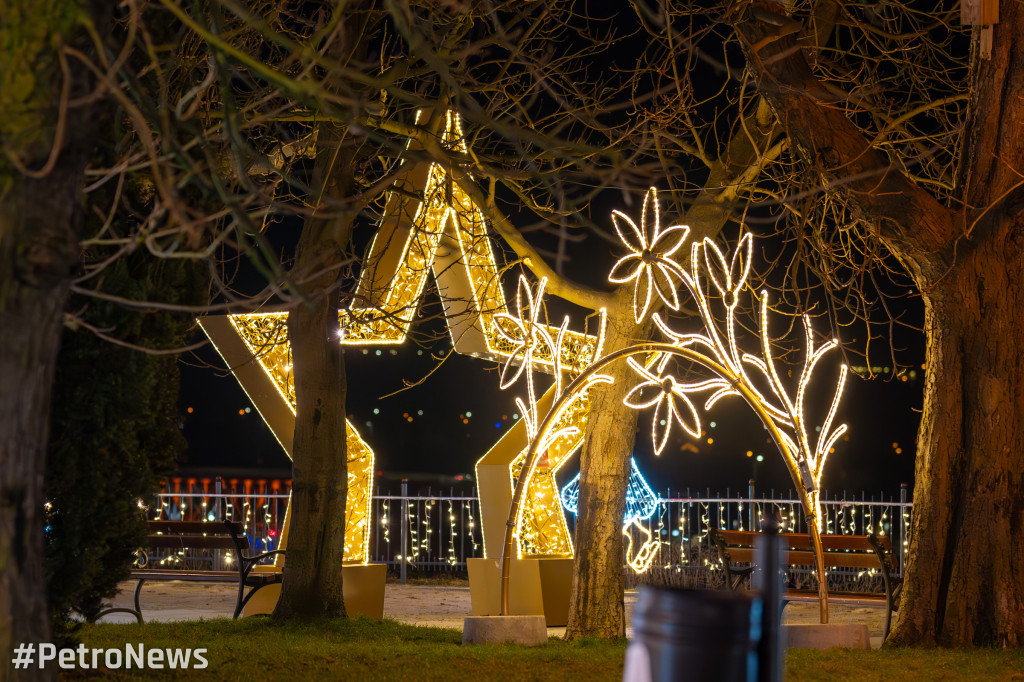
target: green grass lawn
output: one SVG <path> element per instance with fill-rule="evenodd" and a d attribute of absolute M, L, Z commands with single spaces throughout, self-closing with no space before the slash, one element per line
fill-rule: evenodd
<path fill-rule="evenodd" d="M 166 624 L 85 626 L 80 639 L 90 648 L 124 648 L 125 643 L 144 643 L 147 648 L 208 648 L 204 655 L 210 666 L 204 670 L 175 671 L 79 670 L 63 672 L 63 679 L 133 679 L 280 680 L 291 682 L 320 679 L 377 680 L 621 680 L 625 643 L 588 641 L 568 643 L 553 638 L 547 646 L 532 648 L 512 646 L 461 646 L 461 633 L 455 630 L 409 626 L 390 621 L 363 619 L 277 625 L 264 618 L 252 618 L 240 621 L 223 620 Z M 1024 680 L 1024 651 L 972 651 L 916 650 L 790 652 L 787 661 L 787 679 L 844 681 L 897 680 L 928 682 L 932 680 Z"/>

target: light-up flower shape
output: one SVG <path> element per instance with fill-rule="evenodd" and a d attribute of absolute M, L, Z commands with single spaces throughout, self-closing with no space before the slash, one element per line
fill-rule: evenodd
<path fill-rule="evenodd" d="M 733 253 L 727 267 L 725 258 L 714 241 L 707 238 L 702 243 L 704 260 L 707 274 L 718 293 L 725 301 L 726 306 L 730 311 L 736 307 L 739 294 L 748 278 L 752 257 L 752 234 L 748 232 L 743 234 Z M 696 253 L 692 263 L 697 264 Z"/>
<path fill-rule="evenodd" d="M 672 259 L 686 241 L 690 228 L 684 225 L 674 225 L 661 229 L 659 207 L 656 188 L 652 188 L 645 194 L 640 228 L 629 217 L 616 209 L 612 214 L 613 224 L 621 240 L 631 252 L 614 264 L 608 280 L 619 285 L 636 280 L 633 303 L 635 320 L 638 324 L 644 317 L 652 303 L 652 289 L 656 290 L 662 301 L 673 310 L 679 310 L 680 302 L 677 291 L 683 283 L 688 281 L 689 275 Z"/>
<path fill-rule="evenodd" d="M 644 380 L 633 388 L 624 399 L 624 403 L 633 409 L 643 409 L 656 404 L 652 425 L 652 430 L 656 454 L 660 455 L 666 444 L 674 422 L 679 424 L 684 430 L 695 437 L 699 437 L 701 432 L 700 420 L 695 407 L 686 393 L 706 389 L 703 381 L 699 389 L 677 382 L 674 377 L 663 373 L 664 364 L 656 375 L 631 357 L 626 361 Z M 680 409 L 680 404 L 685 407 L 685 411 Z M 644 396 L 645 389 L 649 394 Z"/>
<path fill-rule="evenodd" d="M 547 279 L 542 279 L 537 288 L 536 297 L 531 290 L 528 282 L 524 277 L 520 277 L 517 290 L 516 301 L 517 315 L 504 312 L 495 315 L 495 328 L 501 338 L 514 347 L 502 367 L 500 383 L 500 388 L 504 390 L 517 381 L 528 366 L 532 365 L 534 353 L 541 347 L 554 345 L 544 326 L 538 320 Z"/>

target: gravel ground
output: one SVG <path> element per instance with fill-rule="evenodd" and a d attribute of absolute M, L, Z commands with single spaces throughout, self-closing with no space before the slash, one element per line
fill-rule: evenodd
<path fill-rule="evenodd" d="M 153 582 L 145 584 L 140 598 L 143 614 L 147 621 L 170 621 L 231 618 L 238 587 L 225 583 Z M 472 612 L 468 585 L 404 585 L 389 582 L 385 589 L 384 616 L 408 624 L 461 629 L 464 617 Z M 877 608 L 830 605 L 830 621 L 836 623 L 867 623 L 873 647 L 880 647 L 885 610 Z M 817 604 L 792 603 L 786 608 L 783 623 L 817 623 Z M 120 593 L 113 601 L 112 606 L 131 607 L 135 582 L 123 582 Z M 111 614 L 103 620 L 111 622 L 129 622 L 135 619 L 127 614 Z M 632 608 L 636 598 L 635 592 L 629 591 L 626 595 L 627 623 L 631 618 Z M 563 634 L 565 628 L 549 628 L 549 635 L 556 636 Z"/>

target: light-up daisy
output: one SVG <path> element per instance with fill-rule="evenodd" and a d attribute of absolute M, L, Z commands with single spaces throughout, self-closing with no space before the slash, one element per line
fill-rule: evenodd
<path fill-rule="evenodd" d="M 537 322 L 546 285 L 546 279 L 540 279 L 535 296 L 524 276 L 520 276 L 517 290 L 515 315 L 504 312 L 495 315 L 495 327 L 500 337 L 513 346 L 502 368 L 500 384 L 501 389 L 506 389 L 518 380 L 527 366 L 532 364 L 534 352 L 545 345 L 553 346 L 552 340 L 543 325 Z"/>
<path fill-rule="evenodd" d="M 662 301 L 673 310 L 679 310 L 680 304 L 677 289 L 690 278 L 672 258 L 688 238 L 690 227 L 683 225 L 675 225 L 662 229 L 660 225 L 659 208 L 656 189 L 651 187 L 645 196 L 639 229 L 630 217 L 617 210 L 612 213 L 613 224 L 622 242 L 631 251 L 614 265 L 609 276 L 609 282 L 621 284 L 636 280 L 633 303 L 635 319 L 638 324 L 648 312 L 652 299 L 652 289 L 656 290 Z"/>
<path fill-rule="evenodd" d="M 666 444 L 674 422 L 679 424 L 684 430 L 695 437 L 699 437 L 701 432 L 699 416 L 694 405 L 685 393 L 694 391 L 691 387 L 677 382 L 673 376 L 662 373 L 654 374 L 630 356 L 626 361 L 644 380 L 633 388 L 624 399 L 624 403 L 633 409 L 642 409 L 656 405 L 652 422 L 652 431 L 656 454 L 660 455 Z"/>

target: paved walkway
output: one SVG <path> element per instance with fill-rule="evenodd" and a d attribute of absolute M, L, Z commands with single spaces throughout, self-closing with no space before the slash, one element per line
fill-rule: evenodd
<path fill-rule="evenodd" d="M 140 600 L 146 622 L 164 622 L 232 617 L 237 586 L 221 583 L 153 582 L 144 585 Z M 407 624 L 449 628 L 461 630 L 464 617 L 471 614 L 471 600 L 468 586 L 426 585 L 404 585 L 388 582 L 385 592 L 384 616 Z M 837 623 L 867 623 L 873 648 L 880 647 L 885 610 L 877 608 L 832 605 L 830 609 L 831 621 Z M 817 623 L 817 604 L 794 603 L 785 608 L 784 623 Z M 113 605 L 131 607 L 135 582 L 121 583 L 121 592 L 113 601 Z M 627 624 L 631 620 L 636 594 L 631 591 L 626 593 Z M 129 614 L 112 614 L 105 619 L 110 622 L 135 622 Z M 564 628 L 549 628 L 549 635 L 556 636 L 564 635 Z"/>

